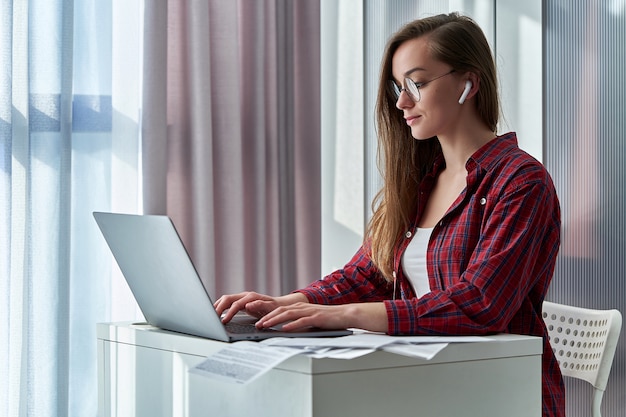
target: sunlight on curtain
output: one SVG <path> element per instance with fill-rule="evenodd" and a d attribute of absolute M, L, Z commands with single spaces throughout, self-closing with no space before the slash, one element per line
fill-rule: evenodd
<path fill-rule="evenodd" d="M 321 0 L 321 98 L 322 206 L 322 276 L 342 267 L 362 243 L 365 223 L 366 203 L 364 197 L 364 150 L 363 141 L 366 116 L 362 108 L 364 96 L 363 83 L 363 2 L 359 0 Z"/>
<path fill-rule="evenodd" d="M 117 274 L 91 214 L 95 210 L 115 210 L 133 212 L 140 210 L 139 140 L 140 92 L 135 86 L 141 85 L 140 23 L 141 11 L 138 3 L 56 0 L 33 0 L 17 2 L 4 1 L 0 4 L 0 272 L 0 416 L 75 416 L 96 415 L 97 399 L 95 322 L 113 320 L 118 313 L 128 319 L 138 315 L 132 298 Z M 128 35 L 118 38 L 112 36 L 125 31 Z"/>
<path fill-rule="evenodd" d="M 499 132 L 515 131 L 521 148 L 543 162 L 543 111 L 541 98 L 543 94 L 542 72 L 543 68 L 541 19 L 542 5 L 540 0 L 534 0 L 521 2 L 517 0 L 498 0 L 494 10 L 496 22 L 493 26 L 495 36 L 493 44 L 496 55 L 496 62 L 499 78 L 502 115 L 499 125 Z"/>

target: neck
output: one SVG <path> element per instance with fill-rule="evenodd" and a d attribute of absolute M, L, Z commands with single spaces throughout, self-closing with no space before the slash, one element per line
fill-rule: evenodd
<path fill-rule="evenodd" d="M 469 129 L 465 126 L 462 132 L 458 132 L 455 134 L 438 136 L 441 145 L 444 158 L 446 162 L 446 169 L 453 171 L 458 171 L 465 170 L 465 166 L 467 161 L 476 151 L 496 137 L 496 134 L 486 127 L 481 125 L 474 128 Z"/>

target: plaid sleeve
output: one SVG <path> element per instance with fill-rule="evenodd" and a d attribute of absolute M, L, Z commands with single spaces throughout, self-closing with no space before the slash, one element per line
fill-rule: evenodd
<path fill-rule="evenodd" d="M 363 244 L 350 261 L 342 268 L 314 282 L 307 287 L 296 291 L 305 295 L 311 303 L 324 304 L 340 304 L 369 301 L 381 301 L 390 297 L 393 290 L 393 284 L 386 281 L 372 262 L 367 247 Z"/>

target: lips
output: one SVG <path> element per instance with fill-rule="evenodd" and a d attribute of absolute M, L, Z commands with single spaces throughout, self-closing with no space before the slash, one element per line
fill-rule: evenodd
<path fill-rule="evenodd" d="M 413 125 L 411 124 L 421 116 L 406 116 L 405 119 L 408 126 Z"/>

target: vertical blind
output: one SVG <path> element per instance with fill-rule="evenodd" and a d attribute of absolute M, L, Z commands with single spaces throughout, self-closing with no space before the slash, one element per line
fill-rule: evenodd
<path fill-rule="evenodd" d="M 545 106 L 544 129 L 545 162 L 554 179 L 561 202 L 563 223 L 562 246 L 552 286 L 548 298 L 558 302 L 591 308 L 606 309 L 615 308 L 626 313 L 624 273 L 626 269 L 626 204 L 624 193 L 626 182 L 626 111 L 624 105 L 626 98 L 626 48 L 626 1 L 567 2 L 551 0 L 544 2 L 543 18 L 544 36 L 544 102 Z M 603 415 L 614 416 L 626 415 L 626 344 L 623 335 L 618 345 L 602 409 Z M 568 380 L 567 415 L 572 417 L 589 415 L 591 397 L 589 384 Z"/>

